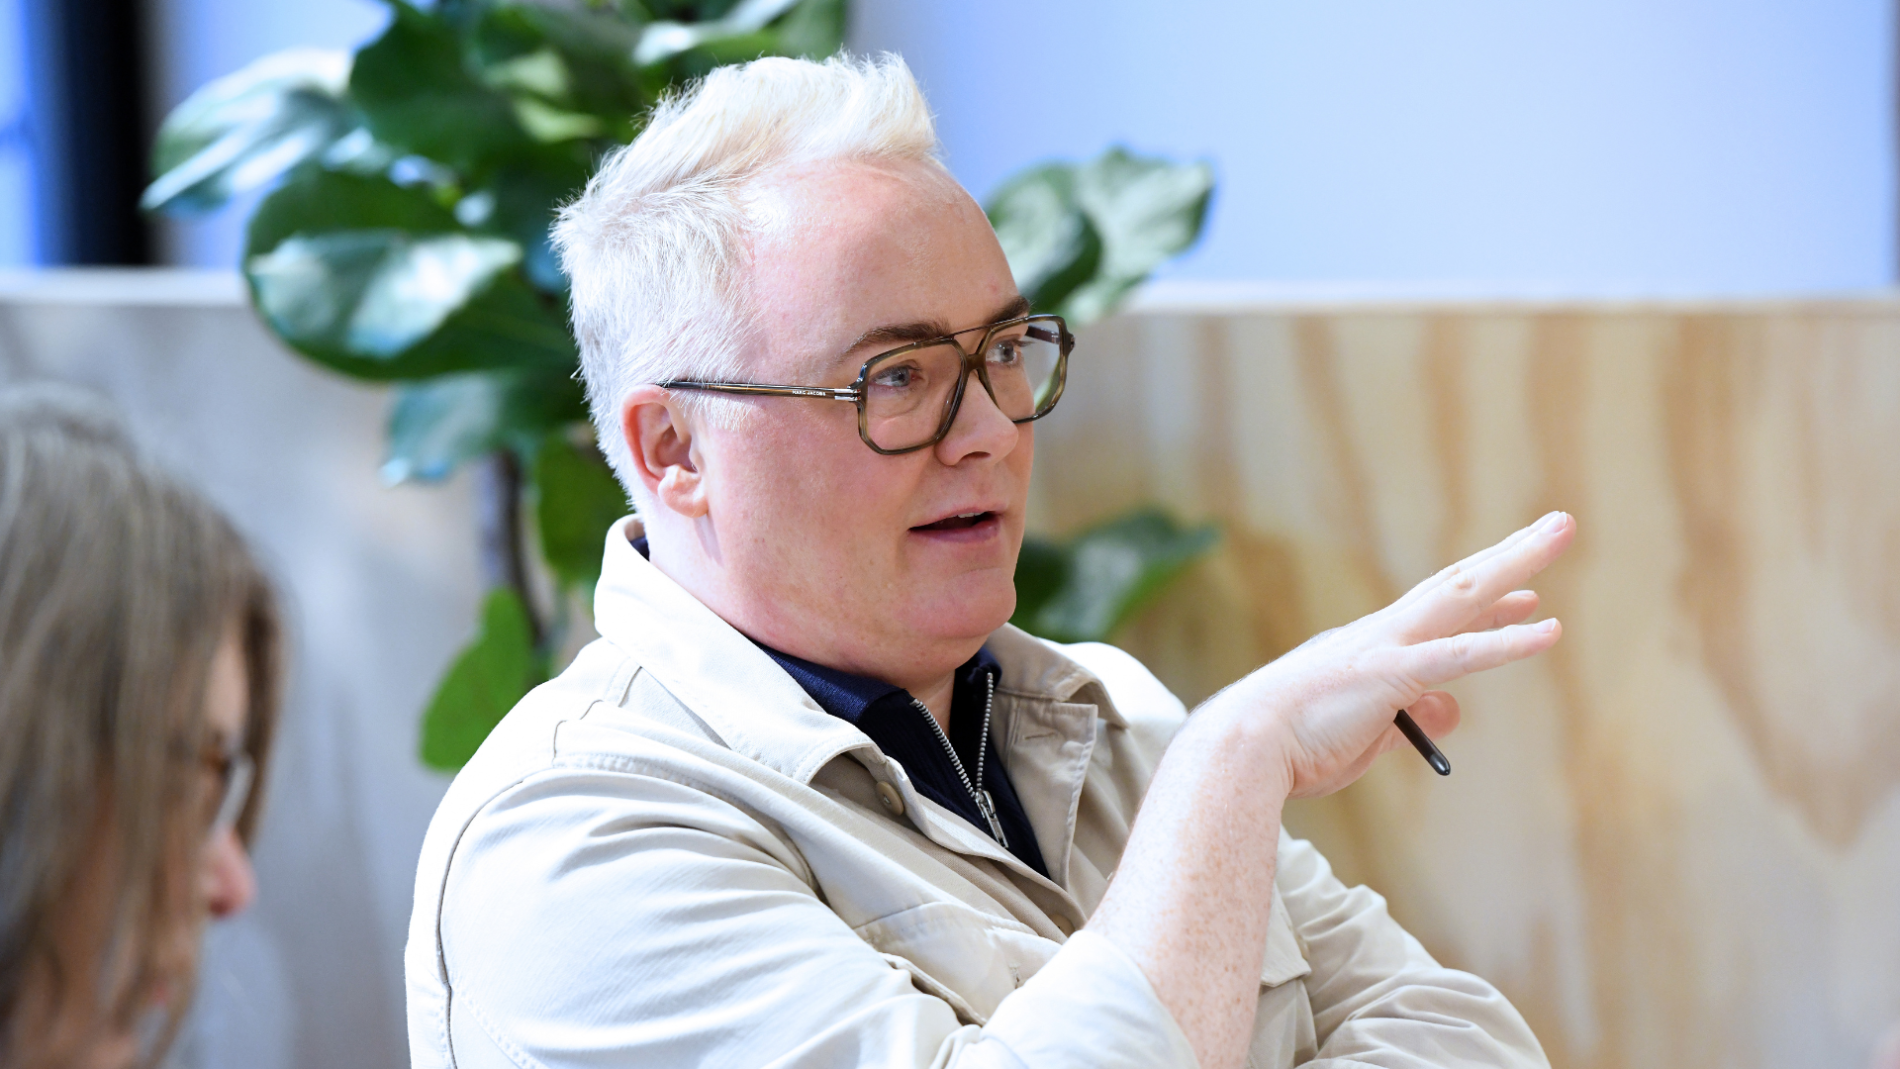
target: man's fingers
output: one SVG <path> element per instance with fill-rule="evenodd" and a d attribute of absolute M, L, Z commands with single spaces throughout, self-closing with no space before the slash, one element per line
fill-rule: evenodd
<path fill-rule="evenodd" d="M 1429 686 L 1446 683 L 1465 676 L 1533 656 L 1554 644 L 1562 634 L 1558 620 L 1550 619 L 1534 625 L 1514 625 L 1491 631 L 1462 633 L 1408 647 L 1406 651 L 1408 672 L 1412 678 Z"/>
<path fill-rule="evenodd" d="M 1451 578 L 1470 572 L 1486 562 L 1517 547 L 1560 513 L 1553 512 L 1526 526 L 1515 531 L 1502 540 L 1442 569 L 1414 586 L 1394 604 L 1394 608 L 1406 605 L 1423 597 Z"/>
<path fill-rule="evenodd" d="M 1484 631 L 1520 623 L 1534 615 L 1539 604 L 1539 597 L 1534 591 L 1520 590 L 1505 595 L 1462 630 L 1469 631 Z"/>
<path fill-rule="evenodd" d="M 1548 565 L 1567 548 L 1575 532 L 1575 522 L 1565 513 L 1553 513 L 1509 545 L 1470 568 L 1439 576 L 1431 589 L 1420 596 L 1404 615 L 1401 626 L 1414 640 L 1429 639 L 1463 631 L 1512 589 L 1521 585 Z"/>

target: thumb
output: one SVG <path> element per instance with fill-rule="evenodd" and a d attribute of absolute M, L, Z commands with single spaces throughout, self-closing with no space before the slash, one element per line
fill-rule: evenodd
<path fill-rule="evenodd" d="M 1455 697 L 1443 691 L 1428 691 L 1408 707 L 1407 711 L 1415 722 L 1430 736 L 1435 739 L 1444 737 L 1456 729 L 1461 721 L 1460 707 Z"/>

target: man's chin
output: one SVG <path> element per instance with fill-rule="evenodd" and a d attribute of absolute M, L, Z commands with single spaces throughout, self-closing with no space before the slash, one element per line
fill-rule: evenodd
<path fill-rule="evenodd" d="M 911 605 L 906 613 L 913 630 L 929 638 L 945 641 L 969 640 L 978 643 L 1008 622 L 1014 611 L 1016 594 L 1012 583 L 1005 589 L 986 590 L 965 588 L 943 598 Z"/>

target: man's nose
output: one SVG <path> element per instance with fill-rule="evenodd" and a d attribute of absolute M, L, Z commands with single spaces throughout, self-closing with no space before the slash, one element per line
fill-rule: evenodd
<path fill-rule="evenodd" d="M 1004 414 L 976 374 L 972 372 L 966 384 L 963 396 L 949 432 L 938 444 L 939 456 L 945 464 L 953 464 L 969 456 L 980 454 L 1003 456 L 1010 452 L 1018 442 L 1019 427 Z"/>
<path fill-rule="evenodd" d="M 202 864 L 202 886 L 209 912 L 213 917 L 222 918 L 237 914 L 249 906 L 256 896 L 255 874 L 247 852 L 234 829 L 226 829 L 217 833 L 207 845 Z"/>

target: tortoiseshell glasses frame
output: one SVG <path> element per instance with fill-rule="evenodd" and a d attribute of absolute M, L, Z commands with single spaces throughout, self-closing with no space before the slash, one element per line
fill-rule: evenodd
<path fill-rule="evenodd" d="M 868 358 L 849 388 L 754 383 L 671 380 L 658 383 L 662 388 L 706 391 L 745 395 L 791 396 L 850 402 L 857 406 L 859 434 L 866 445 L 879 454 L 898 455 L 929 447 L 944 439 L 953 425 L 972 373 L 1004 414 L 1018 425 L 1040 419 L 1054 409 L 1066 383 L 1066 367 L 1075 339 L 1059 316 L 1044 314 L 1014 318 L 916 342 Z M 923 401 L 949 381 L 929 382 L 929 370 L 948 371 L 947 363 L 936 369 L 904 364 L 904 358 L 938 354 L 946 346 L 959 356 L 954 385 L 945 396 L 933 429 L 919 440 L 918 424 L 929 414 L 914 401 L 900 413 L 872 412 L 874 404 L 885 410 L 904 403 L 901 394 L 917 392 L 908 384 L 911 377 L 925 377 Z M 879 434 L 874 419 L 893 424 L 902 419 L 908 427 Z M 965 349 L 957 338 L 981 331 L 983 336 L 973 349 Z M 996 378 L 1004 379 L 1005 396 L 998 397 Z M 1017 416 L 1009 409 L 1028 410 Z"/>

